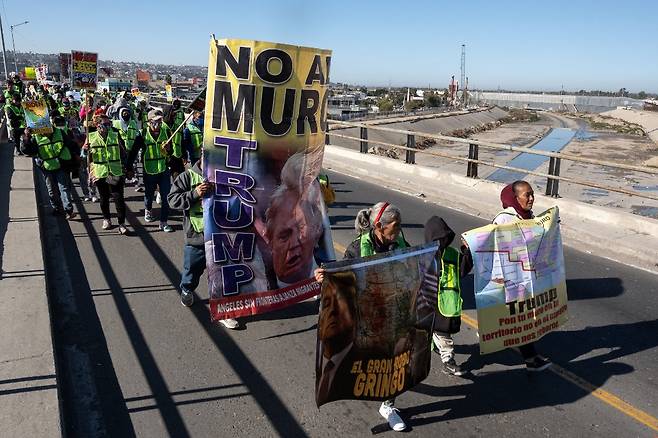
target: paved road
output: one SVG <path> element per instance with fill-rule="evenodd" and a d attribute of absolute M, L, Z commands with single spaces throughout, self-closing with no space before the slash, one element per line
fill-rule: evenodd
<path fill-rule="evenodd" d="M 231 332 L 210 323 L 206 307 L 200 303 L 189 309 L 180 306 L 176 289 L 182 255 L 181 218 L 172 219 L 176 232 L 168 235 L 143 222 L 141 195 L 127 188 L 131 236 L 102 231 L 99 205 L 78 203 L 81 219 L 70 223 L 50 218 L 44 223 L 49 249 L 57 256 L 48 265 L 61 371 L 64 375 L 65 420 L 68 432 L 80 436 L 316 436 L 392 434 L 377 413 L 378 403 L 347 401 L 315 408 L 313 367 L 318 303 L 309 301 L 279 312 L 244 319 L 245 330 Z M 573 250 L 565 249 L 571 320 L 562 331 L 549 334 L 538 344 L 543 353 L 553 358 L 563 372 L 528 376 L 517 355 L 510 351 L 479 357 L 475 329 L 464 323 L 457 337 L 457 359 L 473 372 L 466 378 L 447 377 L 434 368 L 425 382 L 397 399 L 414 436 L 494 436 L 655 436 L 656 432 L 643 423 L 655 423 L 658 410 L 656 405 L 658 277 Z M 330 174 L 339 195 L 331 210 L 334 241 L 343 246 L 353 238 L 353 219 L 357 211 L 383 199 L 402 207 L 406 239 L 420 244 L 423 222 L 432 214 L 442 215 L 458 233 L 483 224 L 482 220 L 338 174 Z M 474 300 L 465 293 L 466 316 L 474 317 Z M 200 287 L 200 296 L 206 297 L 205 287 Z M 468 292 L 472 278 L 463 287 Z"/>

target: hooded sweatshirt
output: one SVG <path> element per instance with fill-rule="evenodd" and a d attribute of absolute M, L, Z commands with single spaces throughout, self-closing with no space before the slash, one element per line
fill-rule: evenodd
<path fill-rule="evenodd" d="M 440 247 L 436 257 L 442 255 L 444 250 L 451 244 L 455 237 L 455 233 L 442 218 L 433 215 L 425 224 L 424 229 L 425 243 L 435 241 L 439 242 Z M 456 333 L 460 331 L 461 320 L 459 316 L 453 317 L 446 317 L 437 311 L 434 323 L 434 331 L 444 335 Z M 460 252 L 459 274 L 460 278 L 464 278 L 471 270 L 473 266 L 473 260 L 469 249 L 462 245 Z M 430 286 L 432 290 L 437 290 L 440 277 L 441 277 L 441 264 L 437 258 L 437 262 L 433 264 L 425 275 L 425 282 Z M 436 296 L 431 303 L 436 307 Z"/>
<path fill-rule="evenodd" d="M 174 181 L 170 192 L 167 198 L 171 208 L 183 210 L 184 216 L 183 226 L 185 237 L 185 244 L 187 245 L 204 247 L 204 236 L 203 232 L 197 233 L 192 226 L 190 220 L 190 208 L 197 202 L 202 202 L 201 198 L 192 186 L 191 181 L 190 172 L 195 172 L 200 175 L 203 175 L 200 165 L 200 161 L 197 161 L 193 167 L 180 174 Z"/>

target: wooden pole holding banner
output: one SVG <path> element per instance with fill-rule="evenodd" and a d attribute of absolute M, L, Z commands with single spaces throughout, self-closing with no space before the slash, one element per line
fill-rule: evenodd
<path fill-rule="evenodd" d="M 194 111 L 192 111 L 176 129 L 171 135 L 163 144 L 163 146 L 171 142 L 173 138 L 183 126 L 185 126 L 194 113 Z M 164 151 L 165 150 L 161 151 L 164 152 Z"/>

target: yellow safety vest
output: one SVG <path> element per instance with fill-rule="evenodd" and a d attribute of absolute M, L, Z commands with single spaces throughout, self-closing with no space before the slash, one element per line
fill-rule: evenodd
<path fill-rule="evenodd" d="M 144 160 L 144 168 L 147 173 L 153 175 L 163 173 L 166 169 L 166 157 L 161 147 L 169 137 L 167 126 L 163 123 L 160 129 L 159 135 L 157 140 L 154 139 L 148 127 L 144 130 L 144 141 L 145 145 Z"/>
<path fill-rule="evenodd" d="M 195 232 L 202 233 L 204 229 L 203 213 L 202 200 L 198 199 L 190 208 L 189 213 L 189 217 L 191 225 Z M 203 177 L 193 170 L 189 169 L 192 190 L 196 190 L 194 189 L 203 182 Z"/>
<path fill-rule="evenodd" d="M 109 175 L 118 176 L 122 176 L 123 172 L 118 135 L 115 131 L 109 130 L 105 141 L 97 131 L 89 133 L 89 141 L 92 159 L 92 169 L 96 178 L 104 178 Z"/>
<path fill-rule="evenodd" d="M 441 258 L 441 276 L 439 281 L 438 300 L 438 308 L 440 313 L 446 317 L 457 317 L 461 315 L 462 301 L 460 290 L 460 254 L 458 250 L 452 247 L 447 247 L 444 251 Z"/>
<path fill-rule="evenodd" d="M 114 128 L 118 130 L 119 134 L 123 140 L 127 151 L 130 151 L 132 148 L 139 131 L 136 123 L 132 118 L 127 125 L 127 129 L 125 132 L 122 128 L 121 120 L 114 120 L 113 123 Z"/>
<path fill-rule="evenodd" d="M 43 162 L 42 166 L 44 170 L 53 171 L 59 169 L 61 166 L 60 159 L 67 160 L 71 160 L 71 156 L 70 152 L 63 142 L 63 138 L 61 130 L 55 127 L 50 138 L 42 135 L 35 135 L 38 146 L 38 156 Z"/>

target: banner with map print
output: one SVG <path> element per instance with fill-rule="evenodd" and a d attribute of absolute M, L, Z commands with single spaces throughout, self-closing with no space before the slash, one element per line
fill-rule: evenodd
<path fill-rule="evenodd" d="M 562 244 L 559 225 L 559 212 L 556 206 L 531 219 L 500 225 L 489 225 L 466 232 L 463 236 L 469 246 L 474 262 L 474 286 L 477 311 L 480 348 L 482 354 L 490 353 L 511 347 L 516 347 L 536 341 L 549 332 L 563 325 L 568 320 L 566 282 Z"/>

